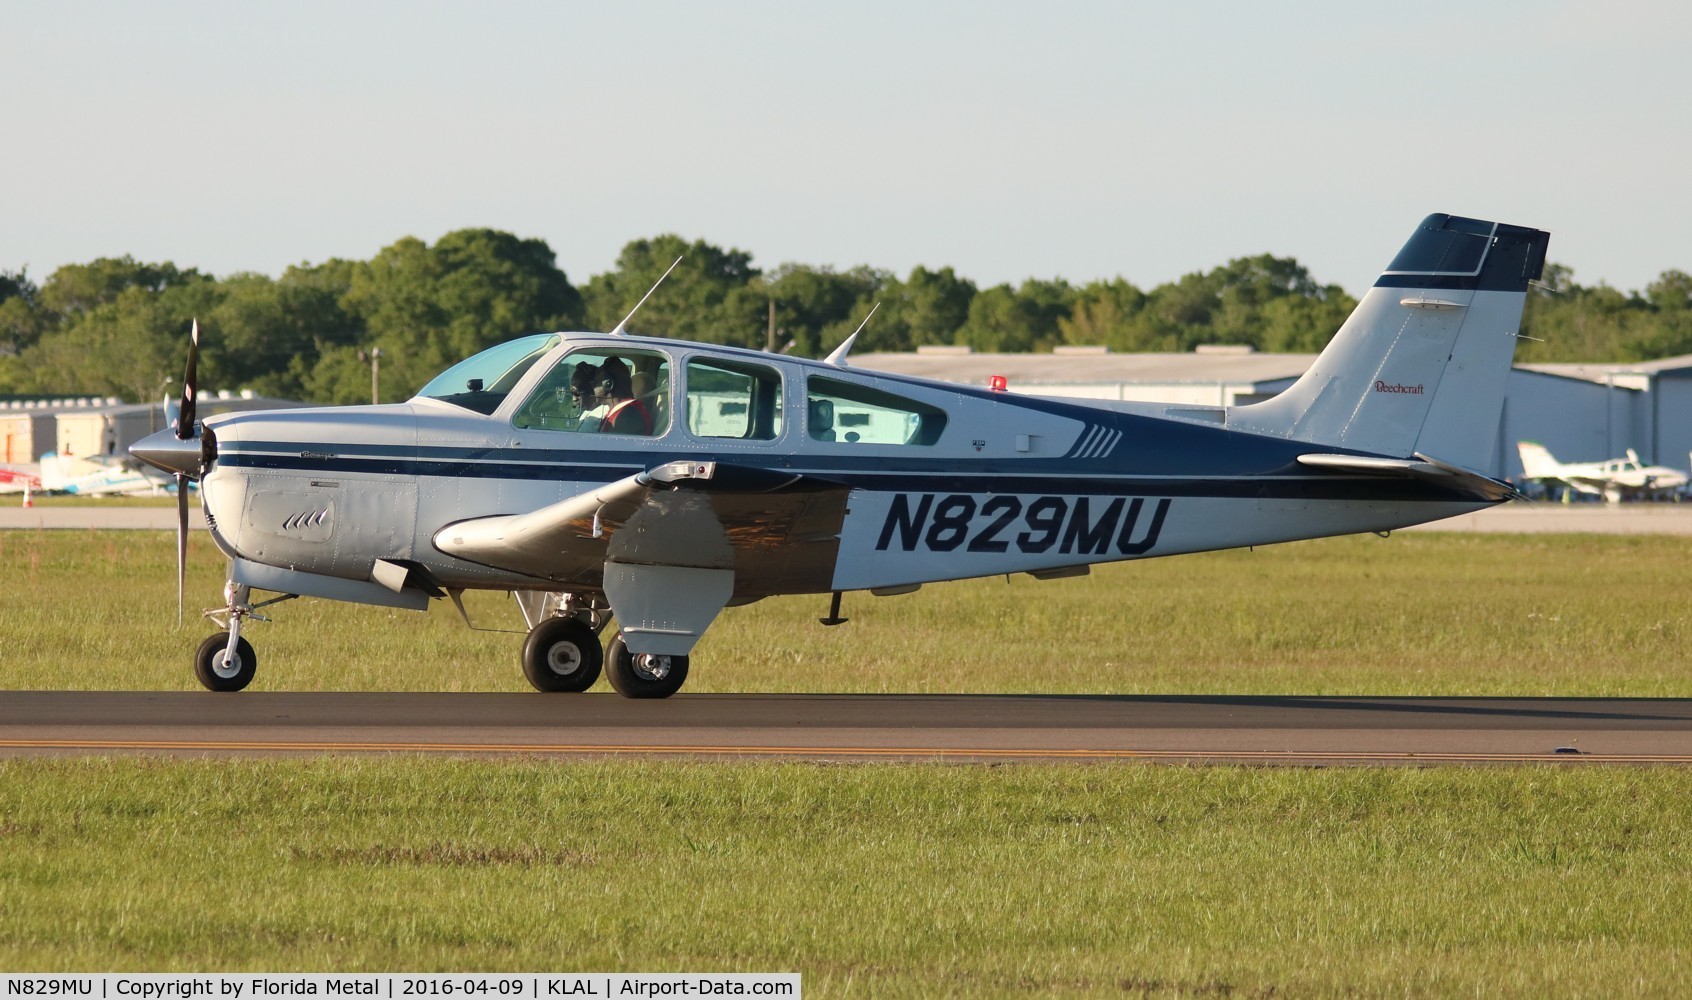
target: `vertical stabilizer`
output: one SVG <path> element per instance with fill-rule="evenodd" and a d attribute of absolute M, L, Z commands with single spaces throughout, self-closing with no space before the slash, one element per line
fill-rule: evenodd
<path fill-rule="evenodd" d="M 1545 446 L 1536 442 L 1518 441 L 1518 452 L 1523 468 L 1524 479 L 1556 478 L 1562 471 L 1562 465 Z"/>
<path fill-rule="evenodd" d="M 1230 410 L 1230 427 L 1397 458 L 1421 454 L 1470 469 L 1485 470 L 1490 463 L 1528 282 L 1541 276 L 1549 235 L 1537 230 L 1435 213 L 1424 220 L 1306 374 L 1275 399 Z"/>

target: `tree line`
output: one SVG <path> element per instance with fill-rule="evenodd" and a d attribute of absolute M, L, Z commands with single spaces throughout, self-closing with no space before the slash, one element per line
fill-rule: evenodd
<path fill-rule="evenodd" d="M 279 277 L 240 272 L 220 279 L 194 269 L 121 257 L 63 266 L 37 284 L 25 271 L 0 273 L 0 394 L 100 394 L 141 402 L 179 391 L 190 319 L 199 318 L 203 333 L 200 378 L 203 388 L 252 389 L 260 394 L 325 403 L 366 402 L 370 391 L 370 351 L 380 349 L 382 397 L 403 400 L 447 365 L 511 336 L 543 330 L 612 328 L 679 255 L 685 258 L 630 323 L 632 332 L 818 356 L 831 350 L 879 304 L 855 351 L 907 351 L 923 345 L 967 345 L 979 351 L 1048 351 L 1059 345 L 1104 345 L 1115 351 L 1188 351 L 1201 344 L 1242 344 L 1273 352 L 1319 352 L 1356 303 L 1340 286 L 1319 284 L 1297 260 L 1261 254 L 1144 290 L 1121 278 L 1078 285 L 1057 278 L 982 288 L 949 268 L 916 267 L 905 277 L 867 266 L 846 270 L 792 263 L 761 271 L 748 252 L 667 235 L 627 243 L 611 271 L 572 285 L 545 242 L 491 229 L 463 229 L 429 244 L 407 236 L 365 261 L 337 260 L 291 267 Z M 1668 270 L 1642 293 L 1578 285 L 1568 268 L 1552 263 L 1525 310 L 1518 360 L 1625 362 L 1692 352 L 1692 276 Z"/>

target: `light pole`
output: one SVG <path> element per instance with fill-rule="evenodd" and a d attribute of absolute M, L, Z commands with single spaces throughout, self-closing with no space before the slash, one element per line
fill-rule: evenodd
<path fill-rule="evenodd" d="M 375 347 L 367 351 L 359 351 L 357 356 L 361 360 L 369 360 L 371 367 L 371 393 L 373 406 L 379 402 L 379 359 L 383 353 L 380 347 Z"/>

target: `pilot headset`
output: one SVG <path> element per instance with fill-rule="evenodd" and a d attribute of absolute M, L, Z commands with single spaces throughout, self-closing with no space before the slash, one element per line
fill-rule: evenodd
<path fill-rule="evenodd" d="M 605 391 L 603 387 L 609 385 L 609 381 L 604 378 L 602 370 L 586 361 L 580 363 L 570 380 L 569 391 L 572 396 L 580 396 L 584 402 L 589 398 Z"/>

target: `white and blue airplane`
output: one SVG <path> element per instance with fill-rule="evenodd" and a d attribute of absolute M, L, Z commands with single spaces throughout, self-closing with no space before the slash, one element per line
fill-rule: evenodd
<path fill-rule="evenodd" d="M 212 691 L 246 688 L 258 664 L 243 625 L 268 603 L 304 596 L 419 610 L 471 588 L 512 591 L 529 627 L 520 662 L 539 691 L 586 691 L 604 671 L 624 696 L 666 698 L 683 685 L 695 643 L 724 608 L 779 594 L 833 595 L 826 624 L 839 623 L 842 592 L 905 593 L 931 582 L 1020 572 L 1044 579 L 1081 574 L 1096 563 L 1394 529 L 1483 509 L 1516 495 L 1487 474 L 1528 282 L 1541 274 L 1549 236 L 1538 230 L 1435 213 L 1425 218 L 1306 375 L 1279 397 L 1245 406 L 1213 407 L 1040 398 L 855 369 L 846 360 L 852 337 L 824 361 L 622 333 L 542 333 L 500 344 L 449 368 L 404 404 L 235 413 L 194 421 L 196 326 L 178 424 L 133 446 L 136 457 L 200 486 L 209 531 L 230 562 L 224 606 L 206 613 L 223 627 L 195 652 L 195 675 Z M 186 506 L 179 509 L 179 593 L 186 536 Z M 600 636 L 614 618 L 619 627 L 606 650 Z M 254 604 L 253 590 L 280 595 Z"/>
<path fill-rule="evenodd" d="M 1524 440 L 1517 443 L 1523 470 L 1523 478 L 1549 484 L 1561 483 L 1582 494 L 1602 497 L 1610 503 L 1618 503 L 1625 499 L 1679 499 L 1690 478 L 1686 471 L 1664 466 L 1644 464 L 1634 449 L 1628 448 L 1624 457 L 1597 462 L 1562 463 L 1542 444 Z"/>

